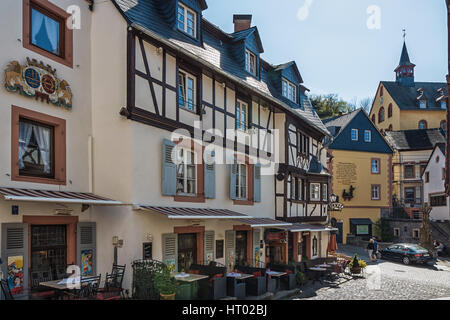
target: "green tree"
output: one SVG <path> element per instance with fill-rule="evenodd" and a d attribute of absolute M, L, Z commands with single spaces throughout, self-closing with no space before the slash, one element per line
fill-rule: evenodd
<path fill-rule="evenodd" d="M 381 218 L 373 224 L 374 229 L 374 233 L 377 238 L 384 242 L 391 242 L 393 238 L 391 233 L 389 221 L 385 219 Z"/>
<path fill-rule="evenodd" d="M 319 117 L 322 119 L 326 119 L 334 116 L 338 116 L 341 112 L 343 114 L 349 112 L 353 109 L 351 104 L 339 98 L 337 94 L 330 94 L 326 95 L 311 95 L 310 98 L 312 104 Z"/>

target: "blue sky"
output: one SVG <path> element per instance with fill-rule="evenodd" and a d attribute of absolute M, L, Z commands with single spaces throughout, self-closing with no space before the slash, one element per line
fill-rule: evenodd
<path fill-rule="evenodd" d="M 379 81 L 384 80 L 395 80 L 394 70 L 399 61 L 403 42 L 402 29 L 406 29 L 406 40 L 411 61 L 417 65 L 415 73 L 416 81 L 433 81 L 444 82 L 447 71 L 447 24 L 444 0 L 251 0 L 239 0 L 207 1 L 209 7 L 204 13 L 204 17 L 227 32 L 233 32 L 232 14 L 253 14 L 252 25 L 258 27 L 265 51 L 261 57 L 274 64 L 282 63 L 292 60 L 296 61 L 306 85 L 313 94 L 335 93 L 347 101 L 369 97 L 373 98 Z M 380 29 L 368 29 L 367 22 L 372 15 L 367 13 L 368 8 L 374 4 L 380 9 Z"/>

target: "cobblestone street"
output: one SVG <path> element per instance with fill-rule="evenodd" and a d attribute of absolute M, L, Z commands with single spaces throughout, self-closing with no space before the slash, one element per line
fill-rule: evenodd
<path fill-rule="evenodd" d="M 336 288 L 326 281 L 321 284 L 318 282 L 314 284 L 310 283 L 304 287 L 301 294 L 292 298 L 294 300 L 302 299 L 321 300 L 400 300 L 435 299 L 450 298 L 450 268 L 448 262 L 444 261 L 439 261 L 437 265 L 432 266 L 412 265 L 407 266 L 396 262 L 380 260 L 378 263 L 368 263 L 365 278 L 352 278 L 348 276 L 343 277 L 336 282 Z M 360 258 L 368 261 L 368 255 L 360 248 L 345 246 L 338 251 L 350 255 L 357 252 Z"/>

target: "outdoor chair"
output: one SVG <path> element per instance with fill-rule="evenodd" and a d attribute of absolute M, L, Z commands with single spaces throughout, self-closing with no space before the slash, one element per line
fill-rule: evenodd
<path fill-rule="evenodd" d="M 72 292 L 65 292 L 65 299 L 72 300 L 88 300 L 95 299 L 99 290 L 99 286 L 101 281 L 101 275 L 97 276 L 81 277 L 80 282 L 80 289 L 77 289 Z"/>
<path fill-rule="evenodd" d="M 120 288 L 120 295 L 123 296 L 123 285 L 122 287 L 124 275 L 125 273 L 126 265 L 119 265 L 113 264 L 112 271 L 111 275 L 114 275 L 115 277 L 116 284 L 116 288 Z"/>
<path fill-rule="evenodd" d="M 212 262 L 208 262 L 204 265 L 196 264 L 192 264 L 188 272 L 194 274 L 208 275 L 207 279 L 200 280 L 198 283 L 199 288 L 198 293 L 200 299 L 209 300 L 217 300 L 223 298 L 227 296 L 227 286 L 226 271 L 226 267 L 218 263 Z"/>
<path fill-rule="evenodd" d="M 296 273 L 296 267 L 291 265 L 279 264 L 268 264 L 268 268 L 273 271 L 281 272 L 285 272 L 287 274 L 283 276 L 282 276 L 280 280 L 281 288 L 283 290 L 291 290 L 295 288 L 297 284 L 295 275 Z"/>
<path fill-rule="evenodd" d="M 244 282 L 238 282 L 237 278 L 231 277 L 227 277 L 227 295 L 232 297 L 236 297 L 238 299 L 244 299 L 246 294 L 246 283 Z"/>
<path fill-rule="evenodd" d="M 259 296 L 267 292 L 266 269 L 262 268 L 257 268 L 241 266 L 234 266 L 238 273 L 252 274 L 254 278 L 245 279 L 246 287 L 246 294 L 253 296 Z"/>
<path fill-rule="evenodd" d="M 11 292 L 7 281 L 3 279 L 1 279 L 0 282 L 1 288 L 3 295 L 3 299 L 6 300 L 14 300 L 14 298 Z"/>
<path fill-rule="evenodd" d="M 45 282 L 53 280 L 52 274 L 50 270 L 46 271 L 31 271 L 31 286 L 32 288 L 31 299 L 35 299 L 39 300 L 44 299 L 51 299 L 56 297 L 55 291 L 48 288 L 40 285 L 41 282 Z"/>
<path fill-rule="evenodd" d="M 107 273 L 105 278 L 105 282 L 104 287 L 97 290 L 97 294 L 96 298 L 99 300 L 120 300 L 122 296 L 121 297 L 122 289 L 122 280 L 118 274 L 109 274 Z"/>

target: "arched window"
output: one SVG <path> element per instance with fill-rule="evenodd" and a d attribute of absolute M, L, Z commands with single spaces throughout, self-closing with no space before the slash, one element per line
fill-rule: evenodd
<path fill-rule="evenodd" d="M 373 114 L 371 119 L 374 124 L 375 124 L 376 119 L 375 118 L 375 114 Z"/>
<path fill-rule="evenodd" d="M 378 122 L 380 123 L 384 121 L 385 119 L 385 111 L 384 107 L 381 107 L 378 114 Z"/>
<path fill-rule="evenodd" d="M 391 118 L 392 116 L 392 103 L 390 103 L 388 107 L 388 118 Z"/>
<path fill-rule="evenodd" d="M 421 120 L 420 122 L 419 120 L 419 126 L 418 124 L 419 129 L 424 130 L 422 129 L 427 129 L 427 122 L 425 120 Z"/>

